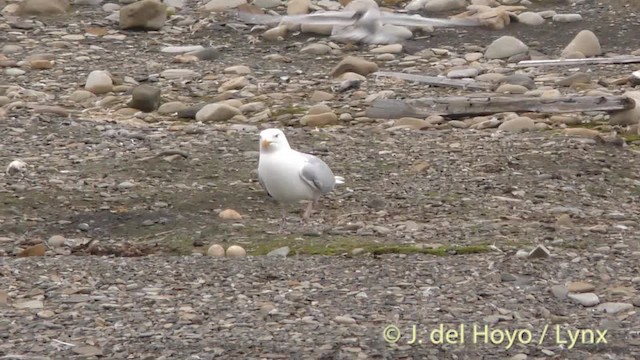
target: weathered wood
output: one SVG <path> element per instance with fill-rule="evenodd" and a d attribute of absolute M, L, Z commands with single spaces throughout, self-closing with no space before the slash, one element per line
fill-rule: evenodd
<path fill-rule="evenodd" d="M 635 107 L 635 101 L 625 96 L 570 96 L 555 98 L 544 98 L 528 96 L 516 95 L 512 96 L 476 96 L 436 97 L 423 98 L 404 101 L 400 100 L 384 99 L 375 100 L 365 112 L 367 117 L 392 119 L 404 117 L 426 117 L 430 115 L 439 115 L 453 117 L 484 115 L 505 112 L 526 112 L 557 113 L 595 111 L 615 111 L 631 109 Z"/>
<path fill-rule="evenodd" d="M 459 88 L 468 89 L 473 89 L 488 90 L 491 86 L 488 84 L 481 84 L 472 80 L 464 80 L 422 75 L 411 74 L 396 72 L 381 72 L 379 71 L 372 74 L 377 77 L 380 76 L 392 77 L 400 79 L 419 82 L 434 86 Z"/>
<path fill-rule="evenodd" d="M 594 58 L 572 59 L 563 59 L 541 60 L 527 60 L 521 61 L 515 66 L 520 67 L 551 66 L 583 65 L 590 64 L 615 64 L 636 63 L 640 63 L 640 56 L 621 56 L 623 57 L 605 58 Z"/>

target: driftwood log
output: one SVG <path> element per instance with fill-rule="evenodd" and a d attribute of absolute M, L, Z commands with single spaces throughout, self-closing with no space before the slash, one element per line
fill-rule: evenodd
<path fill-rule="evenodd" d="M 544 98 L 518 95 L 508 96 L 500 96 L 465 96 L 443 97 L 432 97 L 409 100 L 379 99 L 374 101 L 365 112 L 367 117 L 374 118 L 396 119 L 403 117 L 417 117 L 422 118 L 432 115 L 440 115 L 455 118 L 470 116 L 486 115 L 504 112 L 525 112 L 558 113 L 596 111 L 617 111 L 635 108 L 635 101 L 625 96 L 570 96 L 554 98 Z"/>
<path fill-rule="evenodd" d="M 617 64 L 640 63 L 640 56 L 620 56 L 622 57 L 604 58 L 594 58 L 572 59 L 560 59 L 538 60 L 526 60 L 520 61 L 517 65 L 517 67 L 553 66 L 585 65 L 590 64 Z"/>
<path fill-rule="evenodd" d="M 420 82 L 428 85 L 442 87 L 449 87 L 467 89 L 489 90 L 490 86 L 489 84 L 482 84 L 473 80 L 451 79 L 444 77 L 429 76 L 396 72 L 383 72 L 379 71 L 372 74 L 373 76 L 378 77 L 380 76 L 385 77 L 393 77 L 399 79 Z"/>

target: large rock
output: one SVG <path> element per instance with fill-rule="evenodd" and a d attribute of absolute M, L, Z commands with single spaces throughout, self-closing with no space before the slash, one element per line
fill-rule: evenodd
<path fill-rule="evenodd" d="M 242 5 L 247 4 L 247 0 L 211 0 L 201 8 L 206 11 L 218 12 L 230 9 L 236 8 Z"/>
<path fill-rule="evenodd" d="M 309 13 L 309 10 L 311 5 L 310 0 L 289 0 L 287 6 L 287 14 L 290 15 L 301 15 Z"/>
<path fill-rule="evenodd" d="M 300 28 L 302 33 L 308 33 L 322 35 L 331 35 L 333 30 L 334 26 L 329 24 L 301 24 Z"/>
<path fill-rule="evenodd" d="M 524 53 L 528 51 L 528 46 L 518 39 L 514 37 L 510 36 L 502 36 L 491 43 L 487 48 L 484 54 L 485 58 L 492 59 L 499 59 L 508 58 L 512 56 Z"/>
<path fill-rule="evenodd" d="M 441 12 L 453 10 L 463 9 L 468 5 L 466 0 L 431 0 L 424 5 L 423 9 L 428 12 Z"/>
<path fill-rule="evenodd" d="M 132 99 L 128 105 L 129 107 L 134 108 L 140 110 L 144 112 L 150 112 L 156 110 L 160 106 L 161 96 L 161 92 L 158 88 L 148 85 L 139 85 L 133 89 L 132 94 Z"/>
<path fill-rule="evenodd" d="M 628 91 L 623 94 L 635 101 L 635 107 L 631 109 L 618 112 L 611 115 L 609 122 L 612 125 L 620 125 L 624 126 L 636 124 L 640 123 L 640 91 Z"/>
<path fill-rule="evenodd" d="M 303 116 L 300 120 L 300 124 L 306 126 L 314 127 L 318 127 L 337 124 L 338 120 L 338 116 L 333 112 L 324 112 L 326 113 L 314 114 L 310 114 Z"/>
<path fill-rule="evenodd" d="M 120 10 L 119 17 L 119 24 L 121 29 L 133 29 L 160 30 L 165 23 L 167 18 L 166 11 L 167 6 L 159 1 L 153 0 L 142 0 L 125 6 Z"/>
<path fill-rule="evenodd" d="M 599 40 L 594 33 L 588 30 L 581 30 L 576 36 L 565 48 L 562 52 L 562 56 L 565 57 L 572 54 L 580 53 L 588 57 L 600 55 L 602 52 Z"/>
<path fill-rule="evenodd" d="M 33 15 L 55 15 L 65 13 L 69 6 L 68 0 L 24 0 L 20 2 L 17 10 L 17 14 L 26 16 Z"/>
<path fill-rule="evenodd" d="M 215 104 L 209 104 L 205 106 L 196 113 L 195 118 L 197 121 L 208 122 L 217 122 L 224 121 L 228 120 L 237 115 L 241 114 L 240 110 L 232 106 L 225 104 L 213 103 Z"/>
<path fill-rule="evenodd" d="M 518 21 L 525 24 L 534 26 L 544 24 L 545 20 L 539 13 L 531 12 L 524 12 L 518 15 Z"/>
<path fill-rule="evenodd" d="M 364 59 L 359 57 L 352 56 L 348 56 L 345 58 L 330 71 L 330 76 L 335 78 L 345 73 L 350 72 L 356 73 L 365 76 L 371 73 L 378 71 L 378 65 L 375 63 Z"/>
<path fill-rule="evenodd" d="M 104 94 L 113 91 L 113 81 L 110 75 L 105 71 L 97 70 L 93 70 L 88 76 L 85 85 L 85 89 L 90 92 L 94 94 Z"/>
<path fill-rule="evenodd" d="M 321 55 L 328 54 L 332 49 L 331 47 L 325 44 L 315 43 L 316 44 L 312 44 L 308 45 L 300 50 L 301 53 L 306 53 L 314 55 Z"/>
<path fill-rule="evenodd" d="M 387 34 L 392 37 L 406 40 L 411 38 L 413 36 L 413 32 L 409 29 L 407 27 L 390 24 L 384 24 L 380 30 L 382 33 Z"/>
<path fill-rule="evenodd" d="M 497 128 L 500 130 L 510 132 L 515 132 L 531 130 L 535 129 L 535 122 L 531 118 L 525 117 L 518 117 L 511 119 L 504 122 Z"/>

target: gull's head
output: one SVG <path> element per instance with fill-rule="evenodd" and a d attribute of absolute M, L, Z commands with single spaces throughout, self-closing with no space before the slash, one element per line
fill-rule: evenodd
<path fill-rule="evenodd" d="M 284 133 L 279 129 L 272 128 L 263 130 L 260 134 L 260 152 L 269 152 L 278 150 L 282 149 L 286 149 L 290 148 L 289 144 Z"/>

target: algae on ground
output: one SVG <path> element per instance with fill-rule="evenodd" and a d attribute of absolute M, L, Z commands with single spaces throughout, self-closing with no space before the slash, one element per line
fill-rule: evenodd
<path fill-rule="evenodd" d="M 290 255 L 322 255 L 326 256 L 345 255 L 351 255 L 355 249 L 361 249 L 361 252 L 370 253 L 374 255 L 391 254 L 427 254 L 441 256 L 460 254 L 464 254 L 481 253 L 491 251 L 490 246 L 485 244 L 463 245 L 452 245 L 442 246 L 434 248 L 424 247 L 418 244 L 387 244 L 371 239 L 344 236 L 342 237 L 332 237 L 328 239 L 316 238 L 318 239 L 305 239 L 293 237 L 285 237 L 247 245 L 247 250 L 250 255 L 258 256 L 267 254 L 271 251 L 287 245 L 290 249 Z"/>

